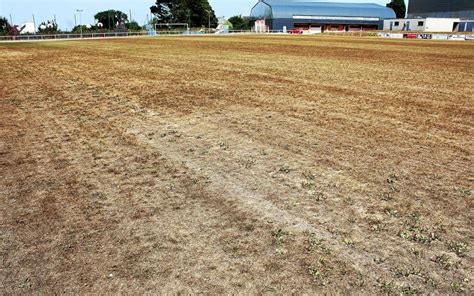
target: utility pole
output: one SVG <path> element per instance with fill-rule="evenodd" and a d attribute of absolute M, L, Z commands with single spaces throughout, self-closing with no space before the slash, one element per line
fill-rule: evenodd
<path fill-rule="evenodd" d="M 132 12 L 130 8 L 129 13 L 129 22 L 133 21 L 132 20 Z"/>
<path fill-rule="evenodd" d="M 211 31 L 211 10 L 206 10 L 208 13 L 208 32 L 210 35 Z"/>
<path fill-rule="evenodd" d="M 14 24 L 13 23 L 12 16 L 10 13 L 10 25 L 13 26 Z"/>
<path fill-rule="evenodd" d="M 190 11 L 188 8 L 187 13 L 187 22 L 190 27 L 191 23 Z"/>
<path fill-rule="evenodd" d="M 32 17 L 33 17 L 34 30 L 34 34 L 36 34 L 36 25 L 35 16 L 33 13 Z"/>
<path fill-rule="evenodd" d="M 77 27 L 77 18 L 75 13 L 74 15 L 75 27 Z"/>
<path fill-rule="evenodd" d="M 79 12 L 80 18 L 80 29 L 81 39 L 83 39 L 83 35 L 82 20 L 82 14 L 83 10 L 81 9 L 77 9 L 76 12 Z"/>

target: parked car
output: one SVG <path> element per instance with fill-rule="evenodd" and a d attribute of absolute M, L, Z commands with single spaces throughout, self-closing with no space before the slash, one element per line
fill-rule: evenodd
<path fill-rule="evenodd" d="M 303 34 L 303 30 L 298 28 L 293 28 L 286 31 L 290 34 Z"/>

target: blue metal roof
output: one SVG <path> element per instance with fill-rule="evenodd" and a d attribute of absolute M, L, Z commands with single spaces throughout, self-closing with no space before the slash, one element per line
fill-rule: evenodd
<path fill-rule="evenodd" d="M 367 3 L 347 3 L 325 2 L 321 2 L 314 0 L 261 0 L 252 8 L 251 16 L 259 18 L 263 17 L 271 19 L 282 18 L 291 18 L 294 16 L 332 16 L 355 17 L 377 17 L 381 19 L 391 18 L 395 18 L 395 12 L 391 9 L 377 4 Z"/>

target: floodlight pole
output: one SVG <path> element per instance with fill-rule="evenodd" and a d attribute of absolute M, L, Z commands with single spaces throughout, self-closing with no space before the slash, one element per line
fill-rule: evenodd
<path fill-rule="evenodd" d="M 208 32 L 210 35 L 211 31 L 211 19 L 210 21 L 211 17 L 211 12 L 210 10 L 206 10 L 208 13 Z"/>
<path fill-rule="evenodd" d="M 82 20 L 82 14 L 83 10 L 82 9 L 78 9 L 75 11 L 79 12 L 80 19 L 79 21 L 80 29 L 81 39 L 83 39 L 83 35 Z"/>
<path fill-rule="evenodd" d="M 34 31 L 35 36 L 36 34 L 36 28 L 37 30 L 36 25 L 35 15 L 33 13 L 32 17 L 33 17 Z"/>

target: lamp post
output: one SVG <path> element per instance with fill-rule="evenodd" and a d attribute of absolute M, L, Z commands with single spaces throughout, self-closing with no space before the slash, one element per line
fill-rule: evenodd
<path fill-rule="evenodd" d="M 76 12 L 79 12 L 80 19 L 79 22 L 80 29 L 81 39 L 83 39 L 83 35 L 82 20 L 82 14 L 83 10 L 81 9 L 77 9 Z"/>
<path fill-rule="evenodd" d="M 208 13 L 208 32 L 210 35 L 211 31 L 211 10 L 206 10 Z"/>
<path fill-rule="evenodd" d="M 37 32 L 35 17 L 34 13 L 32 16 L 33 16 L 34 31 L 35 36 Z"/>

